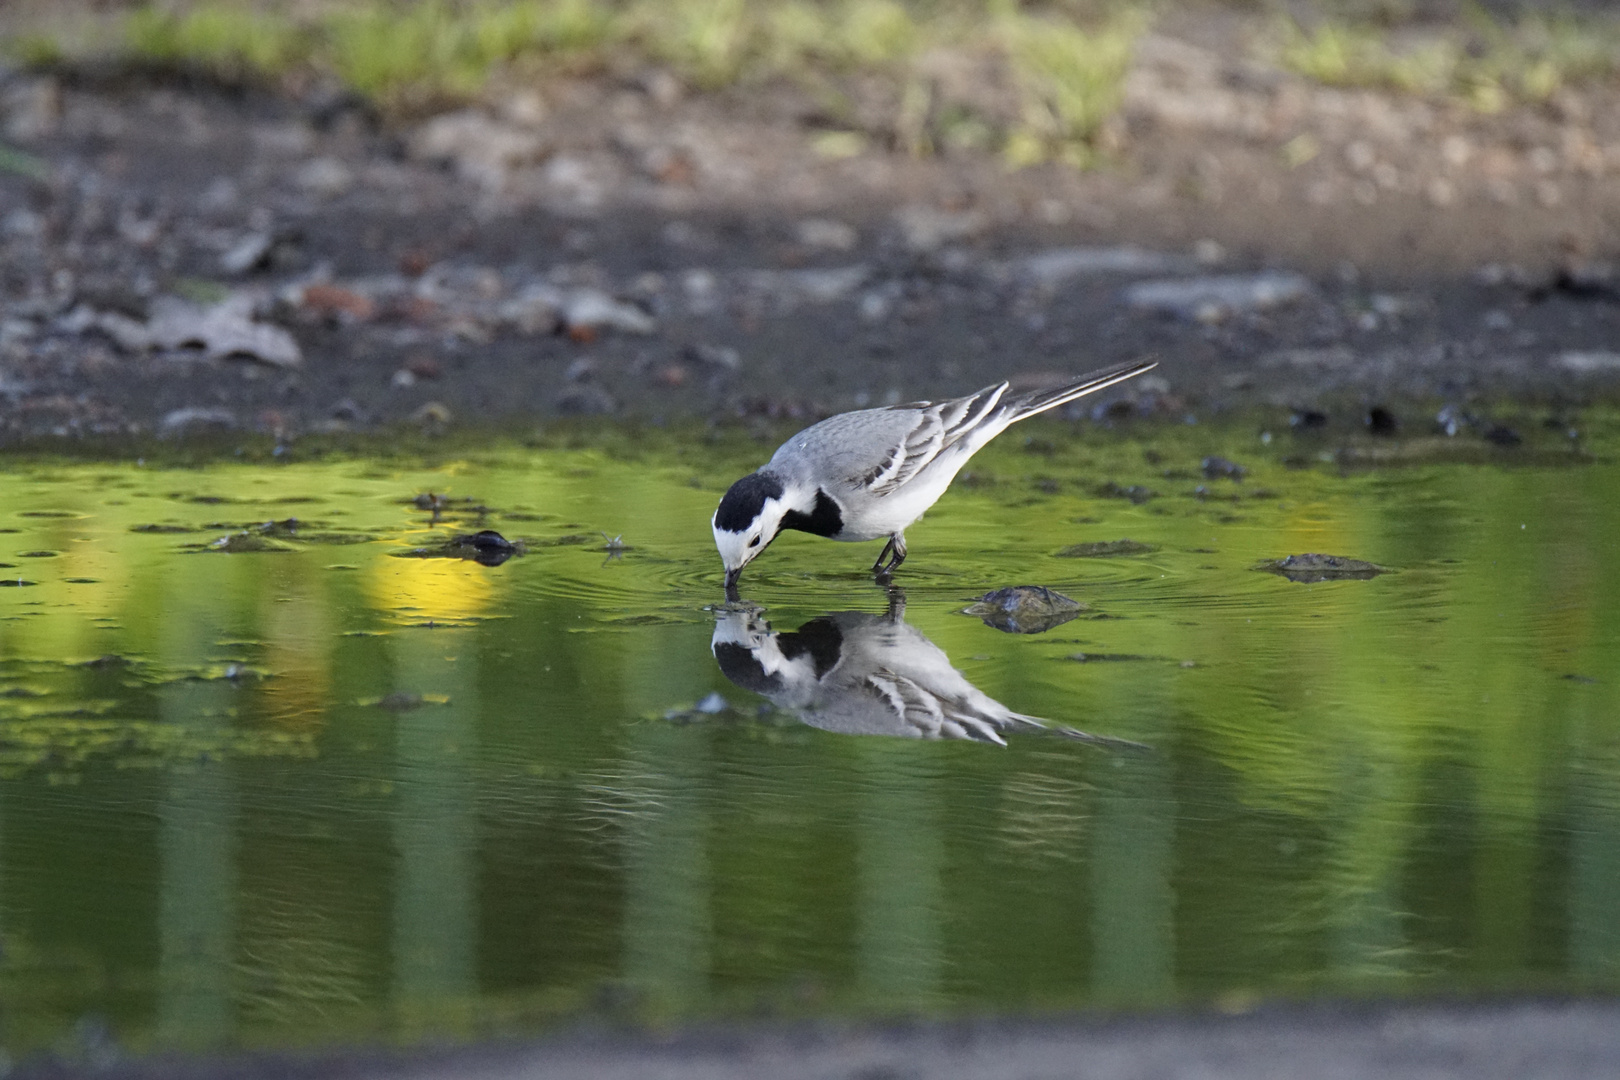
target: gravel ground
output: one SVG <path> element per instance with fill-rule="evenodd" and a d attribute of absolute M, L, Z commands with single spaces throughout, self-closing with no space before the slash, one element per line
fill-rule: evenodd
<path fill-rule="evenodd" d="M 1374 405 L 1426 430 L 1440 406 L 1508 400 L 1565 406 L 1614 397 L 1620 374 L 1620 86 L 1561 92 L 1549 104 L 1486 116 L 1452 103 L 1319 86 L 1245 58 L 1234 19 L 1211 13 L 1167 22 L 1142 43 L 1112 140 L 1113 165 L 1084 174 L 1050 165 L 1012 172 L 981 153 L 920 158 L 879 150 L 831 161 L 813 150 L 814 105 L 788 85 L 695 96 L 658 69 L 555 82 L 449 115 L 384 125 L 356 101 L 313 89 L 301 98 L 108 72 L 0 74 L 0 139 L 15 149 L 0 182 L 0 440 L 230 429 L 296 435 L 406 423 L 425 427 L 511 425 L 565 413 L 664 419 L 758 414 L 802 419 L 854 406 L 965 392 L 1007 376 L 1032 384 L 1149 352 L 1164 366 L 1097 407 L 1197 416 L 1250 405 L 1361 414 Z"/>
<path fill-rule="evenodd" d="M 658 1038 L 623 1034 L 577 1035 L 547 1042 L 410 1053 L 359 1049 L 328 1057 L 259 1057 L 78 1062 L 25 1062 L 11 1075 L 21 1080 L 91 1075 L 106 1080 L 230 1080 L 391 1077 L 400 1080 L 522 1080 L 544 1076 L 586 1080 L 740 1080 L 768 1076 L 780 1080 L 1030 1080 L 1081 1077 L 1091 1080 L 1382 1080 L 1391 1076 L 1427 1080 L 1564 1080 L 1613 1077 L 1620 1057 L 1620 1004 L 1613 1002 L 1527 1002 L 1470 1005 L 1270 1007 L 1244 1016 L 1189 1015 L 1064 1022 L 973 1022 L 854 1028 L 820 1025 L 693 1030 Z"/>

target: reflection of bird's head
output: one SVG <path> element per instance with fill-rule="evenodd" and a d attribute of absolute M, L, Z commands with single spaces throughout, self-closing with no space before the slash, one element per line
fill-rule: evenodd
<path fill-rule="evenodd" d="M 814 684 L 839 663 L 844 636 L 832 616 L 812 619 L 793 633 L 775 634 L 756 611 L 734 611 L 723 614 L 717 622 L 712 641 L 712 649 L 723 674 L 739 687 L 770 696 Z"/>
<path fill-rule="evenodd" d="M 769 646 L 775 636 L 756 609 L 725 612 L 717 621 L 711 643 L 712 649 L 723 674 L 733 683 L 747 690 L 767 695 L 782 688 L 780 677 L 767 669 L 766 664 L 772 658 L 760 654 L 776 651 Z"/>

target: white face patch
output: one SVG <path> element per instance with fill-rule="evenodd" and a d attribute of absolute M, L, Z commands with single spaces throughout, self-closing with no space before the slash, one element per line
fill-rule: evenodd
<path fill-rule="evenodd" d="M 763 545 L 763 541 L 751 549 L 748 541 L 757 535 L 757 530 L 741 533 L 735 533 L 717 528 L 714 531 L 715 542 L 724 567 L 728 572 L 741 569 L 751 560 L 753 552 Z"/>
<path fill-rule="evenodd" d="M 759 514 L 740 531 L 725 529 L 712 522 L 715 543 L 725 569 L 729 572 L 739 571 L 763 551 L 777 533 L 786 510 L 779 500 L 767 499 L 761 508 Z"/>

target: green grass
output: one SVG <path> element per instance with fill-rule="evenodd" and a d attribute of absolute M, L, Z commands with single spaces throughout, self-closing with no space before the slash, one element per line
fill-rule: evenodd
<path fill-rule="evenodd" d="M 1277 55 L 1283 66 L 1322 83 L 1341 86 L 1382 88 L 1463 100 L 1483 111 L 1497 111 L 1515 102 L 1536 103 L 1545 101 L 1562 88 L 1620 73 L 1620 21 L 1564 15 L 1526 15 L 1508 23 L 1475 9 L 1462 24 L 1438 28 L 1413 28 L 1401 34 L 1375 24 L 1327 20 L 1307 29 L 1292 21 L 1283 23 Z"/>
<path fill-rule="evenodd" d="M 836 158 L 882 145 L 914 154 L 945 152 L 999 153 L 1013 168 L 1055 159 L 1084 167 L 1101 157 L 1136 41 L 1150 24 L 1151 0 L 143 0 L 121 9 L 111 52 L 151 65 L 181 67 L 233 81 L 265 81 L 314 74 L 332 77 L 391 113 L 418 113 L 476 99 L 492 88 L 563 72 L 660 64 L 700 91 L 719 91 L 787 78 L 812 89 L 830 122 L 814 139 Z M 1270 55 L 1285 68 L 1330 85 L 1376 88 L 1463 100 L 1484 111 L 1546 100 L 1564 87 L 1620 74 L 1620 18 L 1529 14 L 1508 22 L 1473 8 L 1464 18 L 1445 25 L 1337 18 L 1276 24 Z M 24 27 L 0 47 L 26 65 L 73 63 L 76 45 L 45 27 Z M 929 72 L 928 59 L 942 52 L 987 61 L 987 93 L 951 96 Z M 851 74 L 863 75 L 863 87 L 887 87 L 887 120 L 856 107 L 846 86 Z"/>
<path fill-rule="evenodd" d="M 1095 152 L 1095 138 L 1105 121 L 1117 111 L 1136 39 L 1145 27 L 1145 18 L 1128 10 L 1095 29 L 1085 29 L 1058 19 L 1030 17 L 1009 9 L 998 27 L 1021 89 L 1022 115 L 1004 145 L 1004 156 L 1014 165 L 1033 164 L 1053 157 L 1081 166 L 1088 164 Z"/>
<path fill-rule="evenodd" d="M 234 78 L 273 73 L 284 69 L 300 56 L 302 43 L 297 27 L 285 20 L 241 4 L 211 3 L 200 5 L 182 15 L 171 15 L 153 6 L 140 9 L 129 15 L 125 29 L 129 52 L 146 60 L 159 63 L 188 64 Z"/>
<path fill-rule="evenodd" d="M 936 22 L 932 36 L 909 8 L 895 0 L 623 0 L 617 3 L 568 0 L 332 0 L 300 18 L 243 0 L 201 0 L 180 6 L 150 4 L 137 9 L 126 22 L 127 51 L 148 61 L 183 63 L 231 78 L 311 66 L 335 74 L 352 88 L 387 104 L 397 97 L 466 96 L 477 92 L 498 70 L 515 61 L 567 63 L 618 51 L 666 64 L 696 86 L 713 90 L 766 75 L 790 73 L 810 67 L 878 67 L 905 60 L 945 26 Z"/>
<path fill-rule="evenodd" d="M 665 66 L 694 88 L 708 92 L 788 78 L 811 88 L 839 121 L 819 136 L 836 156 L 885 145 L 920 154 L 938 150 L 1000 152 L 1013 167 L 1054 159 L 1083 165 L 1097 159 L 1097 134 L 1116 109 L 1134 41 L 1147 25 L 1140 0 L 1101 0 L 1085 5 L 1054 3 L 1039 7 L 1010 0 L 429 0 L 334 0 L 295 4 L 281 0 L 147 0 L 125 16 L 114 52 L 146 64 L 206 72 L 225 80 L 266 82 L 311 73 L 330 76 L 390 112 L 419 112 L 475 99 L 493 85 L 566 71 L 652 63 Z M 992 58 L 1008 93 L 960 101 L 943 96 L 922 61 L 940 50 Z M 892 115 L 887 123 L 855 119 L 843 81 L 854 72 L 891 91 Z M 33 36 L 25 62 L 72 63 L 72 48 L 45 35 Z"/>

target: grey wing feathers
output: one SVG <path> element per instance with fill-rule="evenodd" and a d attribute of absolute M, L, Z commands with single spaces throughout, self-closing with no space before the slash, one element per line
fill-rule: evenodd
<path fill-rule="evenodd" d="M 862 474 L 848 478 L 851 483 L 879 496 L 900 488 L 948 450 L 979 432 L 991 438 L 1013 422 L 1044 412 L 1121 382 L 1158 366 L 1155 360 L 1132 361 L 1095 372 L 1061 387 L 1009 396 L 1010 383 L 1002 382 L 968 396 L 935 404 L 925 403 L 891 407 L 893 412 L 915 412 L 917 420 L 902 442 Z"/>
<path fill-rule="evenodd" d="M 1003 382 L 966 397 L 931 405 L 895 407 L 895 411 L 910 409 L 917 410 L 917 421 L 900 445 L 895 446 L 887 457 L 862 476 L 850 479 L 874 494 L 881 495 L 899 488 L 970 432 L 981 429 L 987 420 L 997 415 L 1010 384 Z"/>

